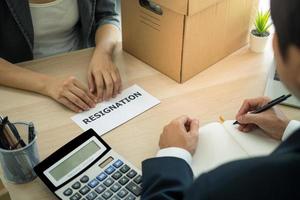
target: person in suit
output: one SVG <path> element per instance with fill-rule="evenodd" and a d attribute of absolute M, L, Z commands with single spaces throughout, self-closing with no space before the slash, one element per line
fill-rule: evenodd
<path fill-rule="evenodd" d="M 251 114 L 250 112 L 270 101 L 268 98 L 262 97 L 260 98 L 245 100 L 235 119 L 242 125 L 238 128 L 242 131 L 247 132 L 257 128 L 263 129 L 269 136 L 282 141 L 279 147 L 268 156 L 254 158 L 234 161 L 221 166 L 213 170 L 203 174 L 195 180 L 193 180 L 193 173 L 190 166 L 193 154 L 196 148 L 198 139 L 197 137 L 199 125 L 199 120 L 183 116 L 173 121 L 165 127 L 159 141 L 159 145 L 161 149 L 158 153 L 156 158 L 148 159 L 142 162 L 143 184 L 142 199 L 148 200 L 157 199 L 161 200 L 165 199 L 206 200 L 246 199 L 257 200 L 276 199 L 281 200 L 296 199 L 300 199 L 300 124 L 298 121 L 290 120 L 276 107 L 260 114 Z M 271 13 L 276 31 L 273 41 L 273 46 L 279 75 L 283 82 L 296 97 L 300 98 L 300 0 L 271 0 Z"/>

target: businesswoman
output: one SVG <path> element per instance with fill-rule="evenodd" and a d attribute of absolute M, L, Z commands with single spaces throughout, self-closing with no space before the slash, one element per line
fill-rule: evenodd
<path fill-rule="evenodd" d="M 112 55 L 116 42 L 120 36 L 119 29 L 119 17 L 117 0 L 24 0 L 20 1 L 16 0 L 0 0 L 0 85 L 36 92 L 50 97 L 76 112 L 80 112 L 88 109 L 94 107 L 96 103 L 113 97 L 121 91 L 121 79 L 118 70 L 112 62 Z M 74 77 L 70 77 L 62 79 L 31 71 L 20 67 L 13 63 L 44 57 L 89 47 L 96 46 L 87 71 L 88 86 L 82 83 Z"/>

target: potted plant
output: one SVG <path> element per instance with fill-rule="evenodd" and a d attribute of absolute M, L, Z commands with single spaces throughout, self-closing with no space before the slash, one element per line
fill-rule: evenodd
<path fill-rule="evenodd" d="M 271 27 L 272 23 L 269 23 L 270 17 L 270 11 L 262 12 L 264 11 L 259 11 L 255 19 L 255 24 L 254 22 L 255 27 L 256 28 L 251 31 L 250 42 L 250 49 L 254 52 L 260 53 L 263 52 L 266 46 L 268 39 L 270 35 L 269 28 Z"/>

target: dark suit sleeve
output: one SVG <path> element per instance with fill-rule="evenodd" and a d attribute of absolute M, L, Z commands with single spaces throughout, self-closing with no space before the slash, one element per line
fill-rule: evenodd
<path fill-rule="evenodd" d="M 143 177 L 143 188 L 142 199 L 151 200 L 169 200 L 174 199 L 178 200 L 182 199 L 187 200 L 225 200 L 223 199 L 238 200 L 242 199 L 245 200 L 259 200 L 272 199 L 277 200 L 286 199 L 300 199 L 300 191 L 298 187 L 300 184 L 300 155 L 286 154 L 284 155 L 277 155 L 241 160 L 228 163 L 200 176 L 193 183 L 193 177 L 191 169 L 183 159 L 167 157 L 163 158 L 155 158 L 144 161 L 142 165 Z"/>
<path fill-rule="evenodd" d="M 193 182 L 193 173 L 189 165 L 183 160 L 179 158 L 171 157 L 163 157 L 159 158 L 154 158 L 146 160 L 142 163 L 143 179 L 143 190 L 142 199 L 148 200 L 161 199 L 161 200 L 166 199 L 170 200 L 173 199 L 184 199 L 185 194 L 191 186 Z"/>

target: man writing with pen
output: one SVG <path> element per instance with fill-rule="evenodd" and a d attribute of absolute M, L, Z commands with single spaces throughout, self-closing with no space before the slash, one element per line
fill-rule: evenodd
<path fill-rule="evenodd" d="M 165 127 L 159 141 L 159 145 L 161 149 L 158 153 L 156 158 L 146 160 L 142 163 L 143 181 L 143 186 L 142 199 L 160 199 L 211 200 L 220 199 L 224 200 L 229 199 L 231 200 L 236 199 L 241 200 L 246 199 L 257 200 L 276 199 L 281 200 L 296 199 L 300 199 L 300 122 L 288 119 L 276 106 L 260 112 L 256 111 L 270 103 L 270 99 L 264 97 L 245 100 L 237 114 L 236 119 L 239 124 L 238 129 L 246 133 L 258 128 L 262 130 L 271 137 L 282 141 L 281 145 L 273 152 L 268 156 L 235 161 L 219 167 L 209 172 L 203 174 L 195 180 L 193 180 L 193 174 L 190 166 L 193 155 L 197 146 L 198 138 L 199 121 L 185 116 L 178 118 Z M 300 0 L 271 0 L 271 13 L 276 30 L 273 40 L 273 45 L 275 57 L 277 65 L 277 70 L 281 80 L 296 97 L 300 98 Z"/>

